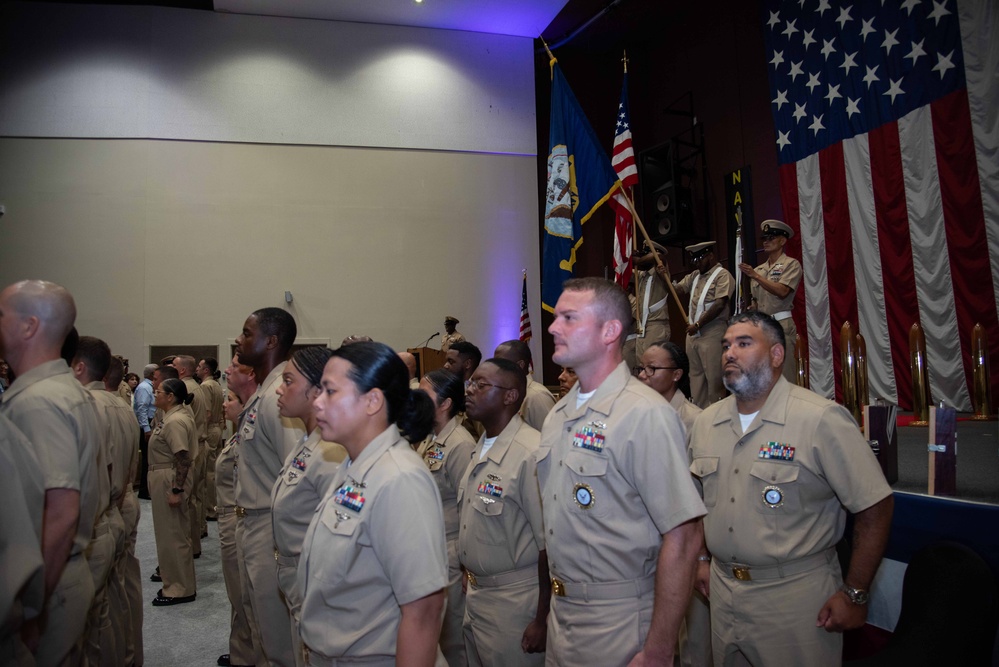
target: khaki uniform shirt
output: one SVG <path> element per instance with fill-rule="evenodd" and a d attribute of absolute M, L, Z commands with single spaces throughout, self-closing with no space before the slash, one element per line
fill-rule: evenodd
<path fill-rule="evenodd" d="M 3 565 L 3 575 L 0 579 L 0 649 L 3 645 L 8 629 L 5 624 L 17 599 L 22 608 L 16 619 L 17 624 L 22 619 L 31 619 L 40 615 L 44 601 L 44 581 L 41 548 L 42 524 L 45 495 L 43 478 L 33 446 L 10 420 L 0 414 L 0 468 L 7 473 L 4 483 L 0 485 L 0 505 L 5 513 L 0 529 L 0 561 Z"/>
<path fill-rule="evenodd" d="M 525 397 L 519 413 L 520 417 L 533 429 L 540 431 L 545 419 L 555 404 L 555 399 L 543 384 L 536 382 L 532 377 L 528 376 Z"/>
<path fill-rule="evenodd" d="M 305 435 L 304 425 L 297 419 L 291 420 L 281 417 L 277 402 L 276 388 L 281 379 L 286 361 L 275 367 L 248 400 L 240 416 L 239 466 L 236 484 L 236 501 L 241 508 L 254 510 L 271 509 L 271 493 L 287 458 L 300 443 Z"/>
<path fill-rule="evenodd" d="M 560 400 L 545 422 L 538 457 L 538 475 L 542 494 L 549 564 L 553 576 L 569 582 L 614 582 L 638 580 L 654 575 L 663 534 L 706 512 L 689 474 L 682 426 L 676 413 L 659 394 L 632 376 L 623 361 L 602 383 L 587 402 L 577 409 L 578 383 Z"/>
<path fill-rule="evenodd" d="M 446 352 L 455 343 L 464 341 L 467 339 L 457 330 L 452 334 L 445 333 L 442 337 L 441 342 L 441 351 Z"/>
<path fill-rule="evenodd" d="M 99 506 L 101 502 L 99 496 L 97 458 L 101 433 L 94 402 L 71 373 L 65 361 L 58 359 L 41 364 L 21 375 L 0 397 L 0 413 L 8 417 L 32 444 L 43 474 L 45 489 L 72 489 L 80 492 L 80 518 L 70 555 L 78 555 L 85 550 L 90 541 Z"/>
<path fill-rule="evenodd" d="M 757 304 L 757 308 L 760 312 L 772 315 L 784 311 L 792 311 L 795 293 L 802 276 L 802 267 L 798 261 L 783 254 L 772 265 L 769 260 L 755 268 L 756 273 L 774 282 L 788 286 L 791 290 L 785 298 L 781 299 L 765 289 L 757 282 L 751 282 L 751 293 Z"/>
<path fill-rule="evenodd" d="M 471 460 L 472 452 L 475 447 L 475 441 L 465 428 L 461 426 L 459 419 L 456 415 L 444 427 L 439 434 L 427 439 L 417 451 L 427 466 L 438 488 L 442 501 L 446 536 L 449 541 L 457 538 L 459 529 L 457 497 L 463 475 Z"/>
<path fill-rule="evenodd" d="M 744 435 L 734 397 L 728 397 L 706 409 L 696 421 L 691 434 L 691 471 L 701 480 L 705 504 L 710 512 L 703 522 L 708 550 L 720 561 L 762 566 L 802 558 L 834 546 L 843 534 L 847 512 L 863 511 L 892 493 L 875 458 L 849 413 L 841 406 L 791 384 L 781 377 Z"/>
<path fill-rule="evenodd" d="M 695 278 L 700 276 L 695 292 L 690 294 L 688 305 L 688 316 L 693 323 L 698 303 L 704 290 L 708 290 L 704 300 L 704 310 L 706 311 L 715 300 L 725 297 L 729 297 L 729 303 L 717 316 L 708 323 L 702 326 L 698 334 L 717 328 L 727 328 L 726 322 L 731 314 L 731 297 L 734 292 L 735 280 L 729 272 L 723 268 L 709 284 L 708 279 L 720 264 L 716 263 L 702 275 L 696 270 L 684 277 L 680 282 L 675 284 L 676 289 L 685 293 L 690 293 Z"/>
<path fill-rule="evenodd" d="M 206 401 L 206 408 L 208 413 L 208 426 L 210 427 L 214 425 L 222 427 L 224 422 L 223 405 L 224 398 L 221 386 L 215 379 L 210 377 L 202 382 L 200 386 Z"/>
<path fill-rule="evenodd" d="M 540 434 L 515 415 L 490 448 L 484 460 L 479 460 L 485 437 L 479 440 L 462 481 L 458 498 L 461 515 L 461 529 L 459 537 L 459 560 L 474 575 L 491 576 L 538 564 L 539 551 L 545 550 L 544 522 L 537 476 L 537 457 Z"/>
<path fill-rule="evenodd" d="M 193 377 L 188 377 L 183 379 L 188 392 L 194 396 L 192 403 L 187 408 L 191 413 L 198 430 L 198 449 L 190 453 L 193 458 L 200 454 L 201 449 L 201 445 L 207 441 L 207 431 L 208 427 L 207 418 L 207 405 L 205 393 L 197 382 Z"/>
<path fill-rule="evenodd" d="M 215 470 L 216 508 L 227 508 L 235 506 L 235 481 L 238 440 L 238 433 L 230 437 L 216 459 Z"/>
<path fill-rule="evenodd" d="M 158 424 L 154 430 L 150 439 L 148 449 L 148 459 L 150 465 L 162 465 L 174 463 L 175 454 L 181 451 L 186 451 L 190 454 L 192 447 L 196 446 L 197 438 L 197 427 L 185 406 L 177 405 L 167 411 L 162 423 Z M 188 480 L 192 479 L 188 474 Z"/>
<path fill-rule="evenodd" d="M 301 552 L 302 544 L 310 522 L 318 506 L 327 493 L 337 469 L 346 456 L 346 451 L 341 445 L 322 441 L 318 427 L 307 437 L 301 445 L 287 460 L 273 489 L 271 501 L 274 538 L 278 552 L 284 556 L 298 556 Z"/>
<path fill-rule="evenodd" d="M 634 274 L 637 287 L 637 298 L 634 304 L 634 309 L 636 324 L 641 323 L 646 303 L 647 296 L 648 312 L 645 319 L 646 331 L 650 324 L 660 323 L 668 327 L 668 300 L 669 292 L 667 286 L 654 270 L 646 271 L 635 269 Z"/>
<path fill-rule="evenodd" d="M 100 435 L 98 439 L 97 458 L 97 474 L 99 501 L 98 506 L 98 517 L 95 521 L 95 525 L 110 508 L 112 503 L 112 482 L 113 470 L 112 447 L 111 442 L 113 438 L 112 427 L 106 412 L 94 397 L 94 391 L 103 391 L 103 384 L 98 381 L 84 387 L 96 413 Z"/>
<path fill-rule="evenodd" d="M 365 447 L 355 462 L 348 459 L 338 470 L 329 492 L 315 513 L 304 541 L 297 581 L 302 594 L 301 635 L 305 645 L 327 657 L 391 658 L 395 656 L 401 606 L 446 588 L 448 561 L 439 493 L 425 466 L 395 425 L 391 425 Z"/>
<path fill-rule="evenodd" d="M 701 408 L 689 400 L 687 396 L 678 387 L 669 403 L 676 411 L 684 427 L 684 431 L 686 438 L 685 442 L 689 442 L 689 437 L 692 426 L 697 417 L 702 412 Z"/>
<path fill-rule="evenodd" d="M 131 408 L 116 394 L 106 390 L 102 381 L 95 381 L 85 386 L 91 393 L 108 426 L 109 460 L 111 464 L 110 495 L 112 502 L 116 503 L 123 493 L 130 476 L 133 455 L 138 445 L 138 431 L 134 414 Z"/>

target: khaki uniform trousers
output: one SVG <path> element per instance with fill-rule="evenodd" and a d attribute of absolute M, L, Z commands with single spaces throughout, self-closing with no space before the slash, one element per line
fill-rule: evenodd
<path fill-rule="evenodd" d="M 126 547 L 127 538 L 125 522 L 116 504 L 111 507 L 110 518 L 110 527 L 115 549 L 108 584 L 109 616 L 114 640 L 114 654 L 110 656 L 107 647 L 102 647 L 102 664 L 115 666 L 126 665 L 125 656 L 131 622 L 128 597 L 125 585 Z"/>
<path fill-rule="evenodd" d="M 94 596 L 94 580 L 84 554 L 79 554 L 69 559 L 57 585 L 47 602 L 41 621 L 41 633 L 39 647 L 35 659 L 38 667 L 69 665 L 76 666 L 82 663 L 87 618 Z"/>
<path fill-rule="evenodd" d="M 229 643 L 230 663 L 236 665 L 256 665 L 264 660 L 258 648 L 254 646 L 249 617 L 250 609 L 249 599 L 243 595 L 239 571 L 239 564 L 236 543 L 236 529 L 237 519 L 234 506 L 218 509 L 218 523 L 221 559 L 225 584 L 231 610 Z"/>
<path fill-rule="evenodd" d="M 94 596 L 87 618 L 87 636 L 84 651 L 88 665 L 101 665 L 113 666 L 116 653 L 115 638 L 110 619 L 109 585 L 115 556 L 115 544 L 111 526 L 110 509 L 98 519 L 90 544 L 86 551 L 87 561 L 94 584 Z"/>
<path fill-rule="evenodd" d="M 713 664 L 711 638 L 710 607 L 708 602 L 699 591 L 694 591 L 684 618 L 681 624 L 678 641 L 679 649 L 678 653 L 681 667 L 709 667 Z"/>
<path fill-rule="evenodd" d="M 203 528 L 204 504 L 204 485 L 206 454 L 206 448 L 202 442 L 199 447 L 199 453 L 192 463 L 189 475 L 192 481 L 192 488 L 186 502 L 189 508 L 190 535 L 193 555 L 201 555 L 201 535 L 205 532 Z"/>
<path fill-rule="evenodd" d="M 481 580 L 477 585 L 468 584 L 463 629 L 467 663 L 471 667 L 540 667 L 545 664 L 545 653 L 526 654 L 522 651 L 521 642 L 524 631 L 536 614 L 539 593 L 537 567 L 525 568 L 522 580 L 493 587 L 485 586 Z"/>
<path fill-rule="evenodd" d="M 466 650 L 463 629 L 465 614 L 465 594 L 462 590 L 462 580 L 464 575 L 461 569 L 458 553 L 458 538 L 447 540 L 448 566 L 448 584 L 445 591 L 446 595 L 446 606 L 439 644 L 445 659 L 450 667 L 463 667 L 467 664 L 466 657 Z"/>
<path fill-rule="evenodd" d="M 815 625 L 819 611 L 830 596 L 842 587 L 842 578 L 834 551 L 830 550 L 828 563 L 809 571 L 780 578 L 745 581 L 737 580 L 716 561 L 712 562 L 710 579 L 712 642 L 715 667 L 798 665 L 813 667 L 839 667 L 842 662 L 843 633 L 829 632 Z"/>
<path fill-rule="evenodd" d="M 163 586 L 163 595 L 169 597 L 182 597 L 196 594 L 196 586 L 192 547 L 190 536 L 190 523 L 189 504 L 182 498 L 178 507 L 170 507 L 167 500 L 167 495 L 173 487 L 174 473 L 170 464 L 164 464 L 164 467 L 150 466 L 148 482 L 151 499 L 155 540 L 158 560 Z M 184 486 L 184 495 L 189 496 L 192 486 L 190 475 Z"/>
<path fill-rule="evenodd" d="M 270 665 L 280 667 L 291 667 L 296 664 L 294 646 L 291 634 L 291 617 L 279 591 L 271 514 L 269 510 L 247 510 L 243 520 L 242 542 L 241 546 L 246 575 L 246 589 L 249 594 L 264 654 Z"/>
<path fill-rule="evenodd" d="M 552 596 L 552 610 L 549 615 L 546 666 L 575 667 L 579 665 L 600 665 L 604 667 L 625 667 L 642 648 L 650 628 L 654 601 L 654 576 L 642 587 L 646 589 L 642 594 L 623 599 L 586 599 L 582 597 Z"/>
<path fill-rule="evenodd" d="M 637 362 L 648 348 L 655 343 L 670 339 L 670 327 L 668 322 L 662 321 L 653 321 L 646 324 L 645 337 L 639 337 L 635 339 L 636 344 L 635 357 Z"/>
<path fill-rule="evenodd" d="M 797 371 L 795 357 L 795 350 L 797 338 L 796 327 L 792 316 L 779 322 L 785 335 L 785 360 L 782 373 L 785 378 L 793 385 L 797 385 Z"/>
<path fill-rule="evenodd" d="M 216 506 L 217 504 L 217 499 L 215 487 L 215 466 L 218 455 L 222 448 L 222 429 L 217 425 L 209 427 L 208 434 L 206 468 L 205 481 L 206 479 L 204 503 L 205 511 L 205 516 L 213 519 L 217 518 Z"/>
<path fill-rule="evenodd" d="M 126 540 L 124 574 L 124 583 L 128 600 L 129 618 L 126 631 L 125 656 L 123 665 L 142 665 L 144 661 L 144 654 L 142 637 L 143 615 L 141 567 L 135 552 L 140 512 L 137 496 L 128 488 L 122 507 L 122 514 L 126 529 Z"/>
<path fill-rule="evenodd" d="M 240 589 L 243 610 L 250 629 L 253 649 L 256 659 L 246 664 L 261 665 L 267 664 L 263 649 L 263 644 L 254 612 L 250 592 L 248 575 L 246 567 L 246 559 L 243 547 L 245 540 L 245 528 L 244 517 L 237 515 L 235 537 L 237 565 L 239 573 Z"/>
<path fill-rule="evenodd" d="M 300 632 L 301 610 L 303 600 L 297 582 L 299 556 L 287 556 L 277 555 L 277 574 L 279 586 L 289 612 L 290 620 L 290 628 L 296 665 L 300 667 L 305 666 L 305 655 Z"/>
<path fill-rule="evenodd" d="M 688 335 L 686 339 L 686 350 L 690 366 L 691 400 L 703 409 L 725 397 L 727 392 L 722 381 L 722 357 L 721 340 L 726 330 L 725 323 L 716 320 L 711 323 L 696 337 Z"/>

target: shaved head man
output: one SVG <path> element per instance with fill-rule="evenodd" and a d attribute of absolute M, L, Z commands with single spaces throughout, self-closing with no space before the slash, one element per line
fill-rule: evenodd
<path fill-rule="evenodd" d="M 45 565 L 46 623 L 42 635 L 37 624 L 29 620 L 22 634 L 30 649 L 35 650 L 38 664 L 76 663 L 83 659 L 79 652 L 87 614 L 94 594 L 94 584 L 84 553 L 92 537 L 99 504 L 97 457 L 100 430 L 94 401 L 76 380 L 60 354 L 66 336 L 73 327 L 77 308 L 68 290 L 51 282 L 32 280 L 15 283 L 0 291 L 0 356 L 6 359 L 18 378 L 0 398 L 0 413 L 14 422 L 32 444 L 42 472 L 45 494 L 41 547 Z M 14 520 L 31 520 L 27 517 L 8 517 Z"/>

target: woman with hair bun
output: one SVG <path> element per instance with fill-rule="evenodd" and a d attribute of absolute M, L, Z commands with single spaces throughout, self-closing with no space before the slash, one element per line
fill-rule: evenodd
<path fill-rule="evenodd" d="M 286 460 L 272 492 L 271 501 L 271 512 L 276 550 L 278 584 L 289 610 L 297 664 L 304 665 L 299 629 L 302 598 L 297 585 L 297 568 L 304 538 L 313 514 L 328 490 L 334 474 L 346 455 L 344 448 L 337 444 L 322 441 L 322 435 L 318 428 L 313 401 L 319 396 L 324 367 L 334 351 L 324 347 L 315 346 L 298 349 L 283 370 L 281 383 L 277 386 L 278 406 L 282 417 L 302 420 L 306 427 L 306 434 L 299 445 Z"/>
<path fill-rule="evenodd" d="M 337 349 L 325 366 L 320 396 L 314 401 L 319 429 L 324 440 L 343 444 L 349 456 L 337 471 L 328 492 L 313 517 L 306 534 L 298 570 L 298 586 L 302 593 L 301 634 L 310 665 L 323 666 L 357 661 L 369 665 L 446 665 L 438 648 L 447 579 L 447 558 L 441 500 L 436 484 L 410 443 L 421 441 L 433 428 L 434 404 L 426 392 L 410 389 L 407 367 L 390 347 L 377 342 L 359 342 Z"/>
<path fill-rule="evenodd" d="M 435 407 L 432 438 L 428 438 L 418 450 L 435 481 L 442 499 L 448 555 L 448 578 L 446 611 L 439 645 L 450 667 L 467 664 L 463 634 L 464 612 L 463 574 L 458 555 L 459 512 L 457 502 L 457 491 L 462 482 L 464 472 L 470 462 L 476 442 L 462 424 L 460 415 L 465 409 L 465 389 L 463 379 L 448 371 L 443 369 L 428 372 L 418 384 L 433 400 Z"/>
<path fill-rule="evenodd" d="M 186 497 L 193 491 L 193 480 L 190 471 L 192 464 L 191 453 L 197 447 L 198 429 L 189 411 L 181 408 L 192 403 L 194 396 L 188 392 L 183 381 L 171 378 L 162 382 L 154 392 L 154 404 L 165 413 L 163 420 L 153 431 L 148 444 L 149 473 L 148 484 L 151 498 L 155 538 L 162 587 L 152 602 L 153 606 L 166 606 L 195 601 L 196 596 L 195 576 L 190 528 L 189 504 Z"/>

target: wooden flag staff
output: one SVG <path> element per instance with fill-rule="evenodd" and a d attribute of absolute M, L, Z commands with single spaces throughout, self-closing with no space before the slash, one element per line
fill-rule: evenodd
<path fill-rule="evenodd" d="M 641 232 L 652 253 L 658 268 L 663 268 L 667 275 L 664 279 L 674 300 L 681 313 L 684 320 L 688 325 L 690 324 L 688 316 L 677 294 L 663 262 L 660 256 L 652 242 L 638 214 L 631 196 L 622 188 L 621 193 L 626 201 L 632 214 L 634 220 L 638 228 Z"/>

